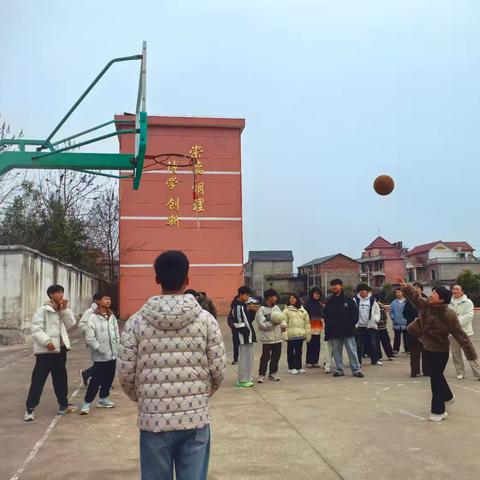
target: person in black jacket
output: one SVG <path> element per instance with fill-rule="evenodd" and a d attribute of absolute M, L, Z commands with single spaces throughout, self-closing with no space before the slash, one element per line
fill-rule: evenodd
<path fill-rule="evenodd" d="M 410 359 L 411 377 L 415 377 L 423 372 L 423 375 L 429 376 L 428 367 L 426 361 L 426 355 L 422 344 L 419 340 L 409 333 L 407 333 L 407 343 L 410 354 Z M 407 328 L 419 315 L 419 311 L 408 299 L 404 308 L 404 316 L 407 320 Z M 427 298 L 423 291 L 423 285 L 419 282 L 413 282 L 413 286 L 423 298 Z"/>
<path fill-rule="evenodd" d="M 309 315 L 311 331 L 311 340 L 307 343 L 306 366 L 309 368 L 319 367 L 319 362 L 321 346 L 321 336 L 323 329 L 323 320 L 324 316 L 323 307 L 321 303 L 321 290 L 317 287 L 313 287 L 310 291 L 308 300 L 305 302 L 304 307 Z"/>
<path fill-rule="evenodd" d="M 253 365 L 253 345 L 256 341 L 255 331 L 253 325 L 253 321 L 255 314 L 252 315 L 252 311 L 247 307 L 252 291 L 248 286 L 243 286 L 238 289 L 238 294 L 232 302 L 230 312 L 228 316 L 227 322 L 231 329 L 238 335 L 239 348 L 238 375 L 237 387 L 251 387 L 254 385 L 251 379 L 251 373 Z"/>
<path fill-rule="evenodd" d="M 364 378 L 357 355 L 357 348 L 355 338 L 356 325 L 358 321 L 358 309 L 354 300 L 346 296 L 343 290 L 343 282 L 339 279 L 334 279 L 330 283 L 332 295 L 327 301 L 324 312 L 326 324 L 325 339 L 333 341 L 333 353 L 336 365 L 336 370 L 333 376 L 338 377 L 344 376 L 343 357 L 343 345 L 346 348 L 353 376 L 360 378 Z"/>

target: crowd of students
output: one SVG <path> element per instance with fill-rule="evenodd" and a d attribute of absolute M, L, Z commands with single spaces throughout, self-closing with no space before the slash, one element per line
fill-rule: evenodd
<path fill-rule="evenodd" d="M 173 470 L 178 480 L 207 479 L 210 444 L 209 399 L 218 389 L 223 381 L 226 361 L 224 344 L 213 303 L 205 294 L 185 289 L 188 284 L 189 261 L 182 251 L 168 251 L 159 255 L 154 265 L 156 283 L 160 286 L 160 295 L 152 297 L 127 322 L 120 336 L 117 320 L 111 310 L 111 298 L 105 293 L 95 294 L 92 305 L 85 312 L 79 324 L 94 364 L 81 372 L 82 382 L 87 386 L 80 414 L 87 415 L 98 394 L 97 408 L 114 408 L 109 396 L 116 370 L 119 375 L 119 382 L 127 396 L 138 404 L 138 426 L 140 430 L 140 459 L 142 479 L 173 478 Z M 411 376 L 417 376 L 422 372 L 430 377 L 432 393 L 430 420 L 437 422 L 447 418 L 446 406 L 456 400 L 443 376 L 451 348 L 458 380 L 465 377 L 462 349 L 476 378 L 480 381 L 480 362 L 470 338 L 473 334 L 473 305 L 458 285 L 451 290 L 438 286 L 427 298 L 420 283 L 406 284 L 399 277 L 395 300 L 389 306 L 383 305 L 372 293 L 368 284 L 360 284 L 353 299 L 345 294 L 341 279 L 332 280 L 330 297 L 323 303 L 319 288 L 313 288 L 304 304 L 297 295 L 291 294 L 283 311 L 278 305 L 279 297 L 274 289 L 265 290 L 262 304 L 253 298 L 250 287 L 240 286 L 231 306 L 227 321 L 233 333 L 234 364 L 238 364 L 237 387 L 250 389 L 253 385 L 254 345 L 257 341 L 262 344 L 257 383 L 280 382 L 279 365 L 283 342 L 287 343 L 288 372 L 293 375 L 305 374 L 308 368 L 320 368 L 337 378 L 345 376 L 342 351 L 345 347 L 353 377 L 363 378 L 362 363 L 368 357 L 372 365 L 381 367 L 384 356 L 390 361 L 400 352 L 402 339 L 405 351 L 410 352 Z M 49 301 L 35 312 L 32 322 L 32 333 L 35 362 L 26 403 L 25 421 L 32 421 L 47 378 L 51 374 L 60 416 L 79 409 L 68 401 L 67 354 L 71 347 L 68 332 L 76 323 L 61 285 L 51 285 L 47 291 Z M 387 323 L 389 314 L 393 322 L 394 340 L 392 346 Z"/>
<path fill-rule="evenodd" d="M 351 298 L 345 294 L 342 279 L 333 279 L 330 284 L 331 296 L 322 303 L 320 288 L 312 288 L 304 305 L 296 294 L 290 294 L 283 311 L 278 307 L 279 295 L 274 289 L 265 290 L 262 306 L 252 295 L 252 290 L 247 286 L 240 287 L 232 303 L 228 319 L 234 346 L 234 365 L 238 364 L 238 376 L 236 385 L 241 388 L 253 387 L 253 345 L 257 340 L 262 344 L 257 383 L 262 384 L 266 379 L 279 382 L 278 368 L 283 342 L 287 343 L 288 373 L 294 375 L 307 373 L 306 368 L 324 368 L 325 373 L 337 378 L 345 375 L 342 351 L 345 347 L 353 377 L 364 378 L 362 363 L 367 357 L 373 366 L 383 366 L 383 355 L 390 361 L 400 354 L 401 345 L 410 358 L 411 377 L 415 377 L 422 374 L 431 378 L 432 396 L 431 421 L 440 421 L 446 418 L 445 403 L 451 403 L 454 399 L 443 374 L 451 349 L 458 380 L 465 377 L 462 349 L 466 355 L 476 380 L 480 380 L 480 366 L 475 349 L 469 338 L 473 333 L 472 322 L 474 314 L 474 305 L 465 295 L 461 286 L 457 285 L 451 291 L 444 287 L 434 288 L 429 298 L 424 294 L 422 284 L 418 282 L 408 285 L 398 278 L 400 286 L 395 292 L 395 298 L 389 305 L 385 305 L 372 293 L 372 289 L 365 283 L 358 284 L 355 297 Z M 393 346 L 388 331 L 388 317 L 392 322 L 394 335 Z M 307 347 L 305 358 L 302 353 L 305 342 Z"/>

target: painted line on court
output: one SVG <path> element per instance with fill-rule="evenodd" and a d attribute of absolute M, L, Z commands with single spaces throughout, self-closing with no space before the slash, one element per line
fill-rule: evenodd
<path fill-rule="evenodd" d="M 364 384 L 373 385 L 394 385 L 399 386 L 397 387 L 403 386 L 406 384 L 420 384 L 425 383 L 418 380 L 412 380 L 414 381 L 398 382 L 371 382 L 365 381 L 361 382 Z"/>
<path fill-rule="evenodd" d="M 426 421 L 427 419 L 423 417 L 419 416 L 404 410 L 399 410 L 399 413 L 419 420 Z"/>
<path fill-rule="evenodd" d="M 41 448 L 56 425 L 62 417 L 61 415 L 56 415 L 40 439 L 34 446 L 33 448 L 22 465 L 10 479 L 11 480 L 19 480 L 24 472 L 29 463 L 34 459 L 40 449 Z M 71 396 L 71 399 L 78 395 L 78 394 L 82 385 L 81 383 L 78 388 L 75 390 Z"/>
<path fill-rule="evenodd" d="M 480 394 L 480 391 L 472 388 L 463 386 L 458 384 L 452 383 L 451 385 L 456 387 L 461 388 L 465 390 L 470 391 L 475 393 Z"/>

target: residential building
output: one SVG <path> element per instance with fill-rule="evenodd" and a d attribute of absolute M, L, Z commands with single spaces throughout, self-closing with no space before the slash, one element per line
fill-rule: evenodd
<path fill-rule="evenodd" d="M 474 256 L 474 248 L 464 241 L 452 242 L 435 241 L 430 243 L 416 246 L 406 254 L 406 261 L 407 279 L 410 281 L 419 281 L 428 286 L 437 286 L 442 285 L 450 287 L 454 285 L 459 274 L 466 270 L 470 270 L 475 274 L 480 274 L 480 260 Z"/>
<path fill-rule="evenodd" d="M 318 258 L 302 265 L 298 269 L 298 275 L 304 278 L 307 293 L 313 286 L 317 286 L 321 289 L 323 294 L 326 295 L 332 279 L 339 278 L 342 280 L 345 286 L 355 287 L 359 282 L 359 274 L 360 266 L 359 262 L 341 253 Z"/>
<path fill-rule="evenodd" d="M 294 278 L 293 271 L 293 260 L 294 262 L 293 252 L 289 250 L 285 251 L 249 251 L 248 262 L 244 264 L 244 271 L 245 283 L 251 287 L 255 295 L 263 295 L 264 290 L 271 287 L 266 280 L 267 277 L 274 277 L 277 281 L 281 279 L 286 280 Z"/>
<path fill-rule="evenodd" d="M 361 270 L 360 275 L 362 281 L 368 283 L 371 287 L 378 288 L 382 287 L 386 283 L 391 284 L 396 283 L 396 277 L 405 277 L 405 254 L 406 250 L 403 246 L 402 242 L 391 243 L 379 235 L 372 243 L 365 248 L 359 261 L 361 265 Z"/>

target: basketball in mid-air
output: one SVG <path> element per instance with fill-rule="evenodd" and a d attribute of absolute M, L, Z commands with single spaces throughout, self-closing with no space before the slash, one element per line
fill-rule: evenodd
<path fill-rule="evenodd" d="M 384 196 L 389 195 L 393 191 L 395 186 L 394 181 L 390 176 L 386 175 L 381 175 L 376 178 L 373 185 L 375 192 L 380 195 Z"/>

